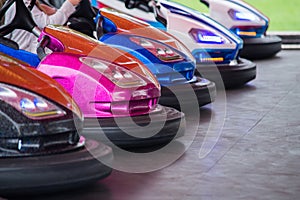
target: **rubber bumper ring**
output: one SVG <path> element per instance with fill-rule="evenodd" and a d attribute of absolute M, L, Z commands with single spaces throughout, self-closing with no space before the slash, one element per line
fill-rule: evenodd
<path fill-rule="evenodd" d="M 68 152 L 66 153 L 43 156 L 21 157 L 13 157 L 0 159 L 0 196 L 14 196 L 16 195 L 50 193 L 70 189 L 78 188 L 88 184 L 94 183 L 100 179 L 107 177 L 111 173 L 112 169 L 101 163 L 99 160 L 105 160 L 105 162 L 112 162 L 112 149 L 103 144 L 96 141 L 86 140 L 85 147 L 77 150 Z"/>
<path fill-rule="evenodd" d="M 197 64 L 197 68 L 196 73 L 201 75 L 215 82 L 217 86 L 217 88 L 225 87 L 227 89 L 233 88 L 240 87 L 253 80 L 256 78 L 256 64 L 246 59 L 240 58 L 237 64 L 236 65 L 224 64 L 217 64 L 209 65 Z"/>
<path fill-rule="evenodd" d="M 179 102 L 175 94 L 179 95 L 182 97 L 186 96 L 188 94 L 186 91 L 187 88 L 183 85 L 179 85 L 175 86 L 165 87 L 161 86 L 161 92 L 162 94 L 159 100 L 159 104 L 166 106 L 168 106 L 181 110 L 180 104 L 182 106 L 184 105 L 182 104 L 189 106 L 195 106 L 191 104 L 193 103 L 193 101 L 191 101 L 189 97 L 184 98 L 184 101 Z M 214 82 L 210 81 L 207 85 L 203 86 L 199 85 L 198 83 L 201 78 L 197 76 L 197 80 L 195 82 L 189 83 L 193 90 L 195 95 L 196 95 L 198 106 L 201 107 L 210 103 L 214 101 L 216 97 L 216 86 Z"/>
<path fill-rule="evenodd" d="M 276 36 L 266 36 L 262 38 L 243 38 L 244 44 L 242 51 L 241 49 L 240 56 L 249 59 L 263 59 L 267 58 L 272 57 L 278 53 L 281 49 L 282 40 L 280 37 Z"/>
<path fill-rule="evenodd" d="M 140 147 L 146 147 L 168 143 L 177 137 L 183 136 L 185 131 L 185 115 L 175 109 L 163 106 L 158 105 L 158 112 L 151 112 L 151 118 L 147 115 L 134 116 L 130 118 L 136 123 L 132 126 L 125 121 L 116 123 L 115 118 L 85 118 L 83 132 L 85 137 L 94 139 L 99 140 L 109 145 L 112 143 L 117 146 L 124 149 Z M 159 132 L 154 135 L 150 137 L 143 137 L 143 133 L 153 133 L 157 126 L 162 125 L 160 124 L 164 124 L 163 128 Z M 142 137 L 135 137 L 126 133 L 126 132 L 140 135 Z M 151 126 L 145 127 L 150 123 L 151 121 Z M 140 128 L 136 128 L 136 124 L 140 126 Z"/>

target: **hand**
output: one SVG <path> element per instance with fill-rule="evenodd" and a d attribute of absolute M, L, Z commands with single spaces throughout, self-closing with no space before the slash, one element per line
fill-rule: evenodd
<path fill-rule="evenodd" d="M 40 4 L 40 7 L 42 11 L 48 15 L 52 15 L 56 13 L 56 9 L 47 5 L 43 4 Z"/>
<path fill-rule="evenodd" d="M 79 4 L 81 0 L 68 0 L 71 4 L 75 6 Z"/>

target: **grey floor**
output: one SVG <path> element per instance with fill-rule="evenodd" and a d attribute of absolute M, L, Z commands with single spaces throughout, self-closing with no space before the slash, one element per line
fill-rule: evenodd
<path fill-rule="evenodd" d="M 193 143 L 181 157 L 166 167 L 154 172 L 138 174 L 128 173 L 115 170 L 110 177 L 98 182 L 96 185 L 74 191 L 44 196 L 43 199 L 76 199 L 135 200 L 190 199 L 194 200 L 207 199 L 300 199 L 300 58 L 300 51 L 282 51 L 275 57 L 271 59 L 256 61 L 258 69 L 257 79 L 244 87 L 226 92 L 227 104 L 218 111 L 218 105 L 207 106 L 201 110 L 200 127 Z"/>

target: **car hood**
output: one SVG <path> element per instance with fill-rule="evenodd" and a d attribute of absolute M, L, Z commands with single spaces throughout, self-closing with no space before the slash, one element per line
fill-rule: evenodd
<path fill-rule="evenodd" d="M 97 40 L 87 36 L 77 31 L 68 28 L 63 26 L 53 25 L 48 25 L 43 31 L 39 39 L 40 39 L 45 35 L 49 36 L 51 39 L 50 49 L 54 49 L 56 53 L 57 52 L 62 52 L 89 56 L 104 60 L 124 67 L 135 72 L 148 79 L 152 82 L 159 88 L 159 83 L 151 73 L 147 67 L 140 61 L 129 53 L 116 48 L 111 47 Z"/>
<path fill-rule="evenodd" d="M 187 47 L 178 40 L 175 37 L 168 33 L 162 30 L 158 29 L 143 21 L 123 13 L 117 12 L 117 11 L 106 8 L 102 8 L 101 11 L 101 15 L 107 18 L 113 22 L 117 27 L 117 33 L 122 33 L 134 35 L 151 39 L 156 40 L 172 47 L 182 52 L 187 56 L 193 60 L 193 57 Z"/>

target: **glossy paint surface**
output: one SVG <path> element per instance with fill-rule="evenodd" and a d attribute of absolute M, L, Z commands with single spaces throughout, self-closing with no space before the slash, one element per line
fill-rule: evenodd
<path fill-rule="evenodd" d="M 168 33 L 176 37 L 180 41 L 184 42 L 184 43 L 196 59 L 198 64 L 199 63 L 203 62 L 198 59 L 198 54 L 207 54 L 214 60 L 219 60 L 220 55 L 227 54 L 230 52 L 230 56 L 226 56 L 229 58 L 222 58 L 225 64 L 235 60 L 239 50 L 242 48 L 243 44 L 242 40 L 228 30 L 223 26 L 212 19 L 199 12 L 188 8 L 176 3 L 167 1 L 159 1 L 160 5 L 155 8 L 157 10 L 154 12 L 162 18 L 166 20 L 167 24 L 165 27 Z M 146 13 L 143 11 L 136 8 L 130 9 L 125 8 L 124 3 L 121 4 L 118 0 L 114 0 L 115 4 L 99 0 L 98 1 L 98 5 L 103 5 L 126 13 L 132 16 L 139 18 L 144 21 L 150 22 L 153 26 L 161 29 L 161 25 L 158 23 L 151 23 L 156 20 L 153 13 Z M 208 43 L 204 43 L 196 42 L 193 38 L 189 32 L 193 29 L 201 29 L 206 30 L 218 35 L 223 38 L 225 42 L 221 44 Z M 222 62 L 215 62 L 217 63 L 223 63 Z"/>
<path fill-rule="evenodd" d="M 19 61 L 13 58 L 0 53 L 0 82 L 15 86 L 35 93 L 45 97 L 57 103 L 66 108 L 71 109 L 79 116 L 81 116 L 81 112 L 70 96 L 63 87 L 50 77 L 26 64 Z"/>
<path fill-rule="evenodd" d="M 268 27 L 269 23 L 269 19 L 259 11 L 253 7 L 246 3 L 242 1 L 230 0 L 209 0 L 209 16 L 211 17 L 223 25 L 237 34 L 244 38 L 253 37 L 261 37 L 266 31 Z M 248 20 L 240 20 L 234 19 L 229 15 L 230 11 L 237 12 L 246 16 L 251 16 L 252 19 Z M 250 35 L 239 34 L 239 29 L 244 32 L 256 32 L 256 34 L 252 36 Z"/>
<path fill-rule="evenodd" d="M 134 86 L 126 88 L 122 88 L 107 78 L 106 74 L 101 73 L 94 67 L 86 65 L 80 61 L 81 55 L 76 55 L 68 53 L 52 53 L 45 58 L 38 67 L 39 70 L 47 74 L 60 83 L 72 96 L 83 112 L 85 117 L 106 117 L 136 115 L 146 114 L 156 105 L 161 91 L 156 87 L 154 83 L 145 78 L 142 78 L 146 84 L 142 86 Z"/>
<path fill-rule="evenodd" d="M 122 66 L 139 74 L 150 79 L 159 88 L 159 84 L 155 78 L 147 68 L 136 58 L 130 54 L 124 51 L 113 48 L 103 43 L 85 35 L 79 32 L 73 30 L 66 27 L 60 26 L 48 25 L 43 31 L 40 37 L 40 39 L 45 35 L 50 36 L 51 40 L 49 47 L 56 52 L 63 52 L 76 54 L 81 55 L 86 55 L 104 60 Z"/>
<path fill-rule="evenodd" d="M 101 15 L 108 18 L 114 23 L 115 23 L 118 28 L 118 33 L 125 33 L 139 36 L 156 40 L 166 44 L 178 50 L 183 52 L 188 56 L 192 57 L 188 49 L 178 40 L 174 38 L 175 37 L 166 32 L 153 27 L 147 23 L 143 21 L 125 14 L 105 8 L 104 8 L 102 9 L 101 10 Z"/>
<path fill-rule="evenodd" d="M 99 30 L 104 29 L 106 33 L 101 36 L 99 40 L 118 48 L 126 50 L 144 62 L 151 71 L 157 78 L 161 85 L 164 86 L 179 84 L 187 84 L 194 76 L 195 64 L 195 60 L 188 49 L 178 40 L 173 36 L 166 32 L 151 26 L 143 21 L 137 19 L 125 14 L 109 9 L 101 9 L 96 18 L 96 23 L 102 22 L 98 29 Z"/>

